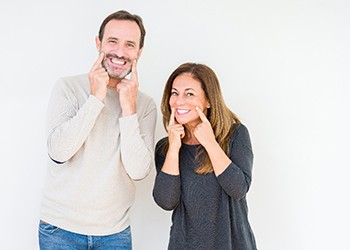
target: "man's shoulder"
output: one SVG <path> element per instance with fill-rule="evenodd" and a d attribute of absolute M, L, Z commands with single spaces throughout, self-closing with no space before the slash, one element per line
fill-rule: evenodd
<path fill-rule="evenodd" d="M 137 99 L 138 102 L 142 104 L 148 104 L 154 106 L 155 106 L 155 102 L 153 98 L 147 94 L 142 91 L 138 90 Z"/>
<path fill-rule="evenodd" d="M 86 74 L 82 74 L 78 75 L 64 76 L 58 79 L 59 82 L 62 82 L 69 85 L 72 84 L 84 84 L 88 82 L 88 75 Z"/>
<path fill-rule="evenodd" d="M 77 92 L 81 91 L 86 92 L 89 88 L 89 84 L 88 75 L 86 74 L 79 74 L 81 75 L 64 76 L 59 78 L 56 83 L 56 88 L 62 89 L 63 90 Z"/>
<path fill-rule="evenodd" d="M 138 90 L 138 97 L 142 99 L 144 99 L 153 100 L 153 98 L 144 92 L 140 90 Z"/>

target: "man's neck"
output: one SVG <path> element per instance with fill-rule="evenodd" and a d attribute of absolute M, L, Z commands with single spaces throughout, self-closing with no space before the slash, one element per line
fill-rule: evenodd
<path fill-rule="evenodd" d="M 122 79 L 116 79 L 110 78 L 108 85 L 108 87 L 113 88 L 115 88 L 119 82 L 121 82 Z"/>

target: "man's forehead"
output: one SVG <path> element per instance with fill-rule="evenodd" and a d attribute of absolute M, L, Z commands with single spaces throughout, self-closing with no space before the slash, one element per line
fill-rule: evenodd
<path fill-rule="evenodd" d="M 140 28 L 136 22 L 128 20 L 119 20 L 113 19 L 108 22 L 105 27 L 105 32 L 122 32 L 127 34 L 140 36 L 141 34 Z"/>

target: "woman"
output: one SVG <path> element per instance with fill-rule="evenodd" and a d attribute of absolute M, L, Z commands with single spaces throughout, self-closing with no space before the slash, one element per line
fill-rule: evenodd
<path fill-rule="evenodd" d="M 170 237 L 168 249 L 184 250 L 193 249 L 247 250 L 256 249 L 255 238 L 248 222 L 246 196 L 251 182 L 253 155 L 248 129 L 242 124 L 234 113 L 225 105 L 218 80 L 214 72 L 206 65 L 190 63 L 181 64 L 170 76 L 164 90 L 161 107 L 163 116 L 163 123 L 168 132 L 168 137 L 162 139 L 157 143 L 155 156 L 157 172 L 153 193 L 156 203 L 165 210 L 173 210 Z"/>

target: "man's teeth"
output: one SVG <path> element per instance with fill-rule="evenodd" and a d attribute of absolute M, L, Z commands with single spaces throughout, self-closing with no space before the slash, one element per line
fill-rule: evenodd
<path fill-rule="evenodd" d="M 111 59 L 112 63 L 120 65 L 125 65 L 126 62 L 125 61 L 121 61 L 116 59 Z"/>

